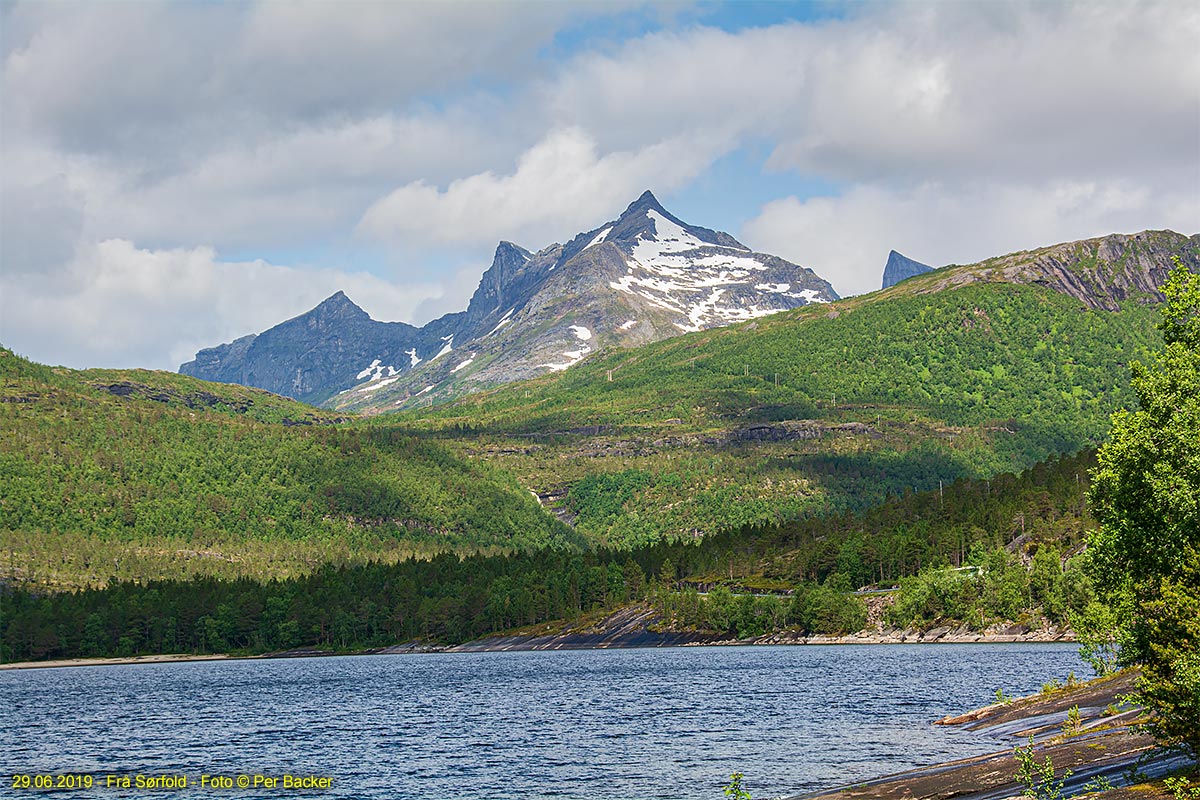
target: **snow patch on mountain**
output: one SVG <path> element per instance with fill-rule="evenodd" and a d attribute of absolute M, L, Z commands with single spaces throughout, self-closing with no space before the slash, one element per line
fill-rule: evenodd
<path fill-rule="evenodd" d="M 381 360 L 377 358 L 372 361 L 372 363 L 357 374 L 356 380 L 362 380 L 369 377 L 369 381 L 377 381 L 384 377 L 384 371 L 389 377 L 399 375 L 399 371 L 393 366 L 381 364 Z"/>
<path fill-rule="evenodd" d="M 593 338 L 592 331 L 586 327 L 572 324 L 569 328 L 580 343 L 576 349 L 566 350 L 562 354 L 566 361 L 562 363 L 544 363 L 536 366 L 546 368 L 556 372 L 565 370 L 577 363 L 592 351 L 591 347 L 586 343 Z"/>
<path fill-rule="evenodd" d="M 806 289 L 798 293 L 788 293 L 788 296 L 803 299 L 810 303 L 826 303 L 830 300 L 821 297 L 816 290 Z"/>
<path fill-rule="evenodd" d="M 410 368 L 414 368 L 423 361 L 417 354 L 415 347 L 404 352 L 410 357 Z"/>
<path fill-rule="evenodd" d="M 432 357 L 429 361 L 431 363 L 446 354 L 451 352 L 453 349 L 453 345 L 454 333 L 440 339 L 444 344 L 437 354 Z"/>
<path fill-rule="evenodd" d="M 493 329 L 486 334 L 484 338 L 490 337 L 498 331 L 511 320 L 512 315 L 516 309 L 510 309 L 496 325 Z"/>
<path fill-rule="evenodd" d="M 822 300 L 817 291 L 806 289 L 793 294 L 791 282 L 753 282 L 752 275 L 768 271 L 768 265 L 746 250 L 730 246 L 707 243 L 654 209 L 648 209 L 645 213 L 653 224 L 653 234 L 641 233 L 631 249 L 627 273 L 609 284 L 612 289 L 636 296 L 656 307 L 687 319 L 673 323 L 682 331 L 690 332 L 776 313 L 784 308 L 747 303 L 745 293 L 752 285 L 754 290 L 812 302 Z"/>
<path fill-rule="evenodd" d="M 370 393 L 393 383 L 399 380 L 399 376 L 381 380 L 377 382 L 372 382 L 358 389 L 358 393 Z"/>
<path fill-rule="evenodd" d="M 381 361 L 380 359 L 374 359 L 370 365 L 357 374 L 356 379 L 361 380 L 372 374 L 373 371 L 377 371 L 380 367 Z"/>
<path fill-rule="evenodd" d="M 587 249 L 603 242 L 611 231 L 613 227 L 609 226 L 603 230 L 595 237 L 591 241 L 584 249 Z"/>
<path fill-rule="evenodd" d="M 451 374 L 456 373 L 470 365 L 475 359 L 475 355 L 473 352 L 468 358 L 460 363 L 451 370 Z"/>
<path fill-rule="evenodd" d="M 630 330 L 638 324 L 638 321 L 631 319 L 622 324 L 618 329 L 624 331 Z"/>

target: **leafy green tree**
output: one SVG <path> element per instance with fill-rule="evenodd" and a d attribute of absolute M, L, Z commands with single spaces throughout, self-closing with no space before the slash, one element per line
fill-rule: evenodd
<path fill-rule="evenodd" d="M 1062 800 L 1064 785 L 1073 773 L 1068 769 L 1061 774 L 1057 773 L 1050 755 L 1046 755 L 1044 761 L 1039 763 L 1034 757 L 1034 738 L 1031 734 L 1027 747 L 1015 747 L 1014 754 L 1019 767 L 1015 777 L 1025 787 L 1021 795 L 1039 800 Z"/>
<path fill-rule="evenodd" d="M 1033 601 L 1042 606 L 1047 617 L 1054 621 L 1061 621 L 1064 615 L 1063 576 L 1060 551 L 1051 545 L 1043 545 L 1033 556 L 1029 574 L 1030 592 Z"/>
<path fill-rule="evenodd" d="M 1139 411 L 1114 413 L 1111 441 L 1101 449 L 1090 495 L 1100 527 L 1089 537 L 1091 574 L 1102 596 L 1115 608 L 1122 646 L 1122 660 L 1143 665 L 1141 698 L 1157 714 L 1153 729 L 1162 742 L 1182 744 L 1200 756 L 1200 563 L 1200 275 L 1193 275 L 1178 263 L 1163 291 L 1167 298 L 1160 326 L 1166 346 L 1151 364 L 1132 364 L 1132 384 L 1140 405 Z"/>
<path fill-rule="evenodd" d="M 736 599 L 731 591 L 725 586 L 716 586 L 708 594 L 706 604 L 706 623 L 711 629 L 721 632 L 733 631 L 736 625 L 738 612 Z"/>

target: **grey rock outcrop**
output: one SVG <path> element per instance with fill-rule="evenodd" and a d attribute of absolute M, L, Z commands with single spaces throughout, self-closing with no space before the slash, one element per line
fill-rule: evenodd
<path fill-rule="evenodd" d="M 1148 230 L 1133 234 L 1115 234 L 1009 254 L 966 266 L 950 266 L 925 277 L 912 291 L 919 293 L 929 293 L 980 281 L 1017 283 L 1043 286 L 1076 298 L 1090 308 L 1116 311 L 1125 302 L 1159 303 L 1165 299 L 1161 291 L 1177 257 L 1190 271 L 1200 273 L 1200 233 L 1189 236 L 1168 230 Z"/>

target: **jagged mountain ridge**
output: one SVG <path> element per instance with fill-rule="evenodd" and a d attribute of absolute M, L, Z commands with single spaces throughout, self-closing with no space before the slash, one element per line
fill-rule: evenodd
<path fill-rule="evenodd" d="M 1156 303 L 1165 300 L 1161 290 L 1177 256 L 1191 271 L 1200 271 L 1200 234 L 1186 235 L 1169 230 L 1147 230 L 1131 234 L 1114 234 L 1011 253 L 968 265 L 951 265 L 922 274 L 883 292 L 927 294 L 977 282 L 1015 283 L 1043 286 L 1073 297 L 1093 309 L 1117 311 L 1122 303 L 1133 301 Z"/>
<path fill-rule="evenodd" d="M 934 268 L 906 257 L 895 250 L 891 250 L 882 276 L 882 288 L 886 289 L 908 278 L 934 270 Z"/>
<path fill-rule="evenodd" d="M 423 326 L 377 322 L 340 292 L 310 311 L 265 332 L 201 351 L 179 371 L 202 378 L 251 385 L 312 402 L 359 410 L 395 408 L 562 370 L 606 345 L 630 346 L 838 298 L 831 286 L 812 271 L 771 255 L 755 253 L 726 233 L 690 225 L 672 216 L 648 190 L 615 220 L 534 253 L 508 241 L 500 243 L 465 311 L 446 315 Z"/>

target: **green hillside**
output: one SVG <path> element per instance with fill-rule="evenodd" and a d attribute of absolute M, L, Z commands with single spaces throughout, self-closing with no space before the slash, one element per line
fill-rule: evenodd
<path fill-rule="evenodd" d="M 336 416 L 262 391 L 204 382 L 168 373 L 48 369 L 0 349 L 0 475 L 4 488 L 0 506 L 1 575 L 12 581 L 58 586 L 93 585 L 115 577 L 146 579 L 201 575 L 279 577 L 307 571 L 322 563 L 397 558 L 453 550 L 488 550 L 570 545 L 575 539 L 570 530 L 541 510 L 528 492 L 492 467 L 456 457 L 439 444 L 390 430 L 336 425 Z"/>
<path fill-rule="evenodd" d="M 403 424 L 435 433 L 451 446 L 504 467 L 573 516 L 581 533 L 615 545 L 645 544 L 660 537 L 685 538 L 733 527 L 870 506 L 904 490 L 924 490 L 961 478 L 1016 471 L 1055 454 L 1074 452 L 1103 440 L 1111 412 L 1131 404 L 1128 363 L 1161 344 L 1154 307 L 1129 301 L 1118 311 L 1091 310 L 1069 296 L 1037 286 L 981 282 L 928 294 L 892 292 L 774 315 L 749 323 L 680 337 L 633 350 L 603 352 L 560 375 L 506 387 L 449 405 L 377 420 L 376 426 Z"/>
<path fill-rule="evenodd" d="M 1161 344 L 1149 284 L 1167 251 L 1194 246 L 1178 234 L 1151 233 L 1068 245 L 927 273 L 885 291 L 632 348 L 603 351 L 562 373 L 481 393 L 451 405 L 352 419 L 253 389 L 158 372 L 51 369 L 3 352 L 0 361 L 0 466 L 5 484 L 0 517 L 6 561 L 0 569 L 14 580 L 64 586 L 99 584 L 111 577 L 292 576 L 327 563 L 582 544 L 627 549 L 871 508 L 903 494 L 1023 469 L 1046 458 L 1094 446 L 1106 436 L 1111 412 L 1132 405 L 1128 364 Z M 1124 241 L 1120 263 L 1098 258 L 1113 239 Z M 1043 279 L 1064 282 L 1083 299 L 1042 285 Z M 575 529 L 544 514 L 530 491 Z"/>
<path fill-rule="evenodd" d="M 434 429 L 439 421 L 485 431 L 554 431 L 599 424 L 653 427 L 669 423 L 702 430 L 720 422 L 842 417 L 868 403 L 897 420 L 923 415 L 962 425 L 1035 413 L 1048 426 L 1064 428 L 1092 417 L 1091 410 L 1105 404 L 1104 395 L 1121 390 L 1121 373 L 1113 373 L 1154 343 L 1155 308 L 1132 303 L 1117 313 L 1093 313 L 1068 296 L 1033 287 L 1000 283 L 971 285 L 931 295 L 908 295 L 845 301 L 778 314 L 754 322 L 682 336 L 633 350 L 611 350 L 560 375 L 510 386 L 420 415 Z"/>
<path fill-rule="evenodd" d="M 21 590 L 7 592 L 0 621 L 0 661 L 159 652 L 261 652 L 303 646 L 347 649 L 390 645 L 418 638 L 456 644 L 491 632 L 558 619 L 595 620 L 594 614 L 633 601 L 651 600 L 666 618 L 664 626 L 752 637 L 782 628 L 827 633 L 858 629 L 864 623 L 862 601 L 844 592 L 860 580 L 904 581 L 895 609 L 906 616 L 897 623 L 925 625 L 966 621 L 976 625 L 1046 613 L 1059 622 L 1092 599 L 1090 588 L 1075 569 L 1064 571 L 1059 557 L 1073 549 L 1090 521 L 1083 502 L 1093 453 L 1050 461 L 1020 475 L 1004 474 L 990 481 L 959 481 L 938 491 L 898 498 L 873 511 L 713 536 L 699 543 L 661 544 L 628 552 L 597 549 L 580 553 L 546 550 L 502 556 L 441 557 L 321 569 L 281 581 L 195 579 L 113 584 L 102 589 L 44 595 Z M 971 577 L 930 568 L 986 560 L 987 574 Z"/>

